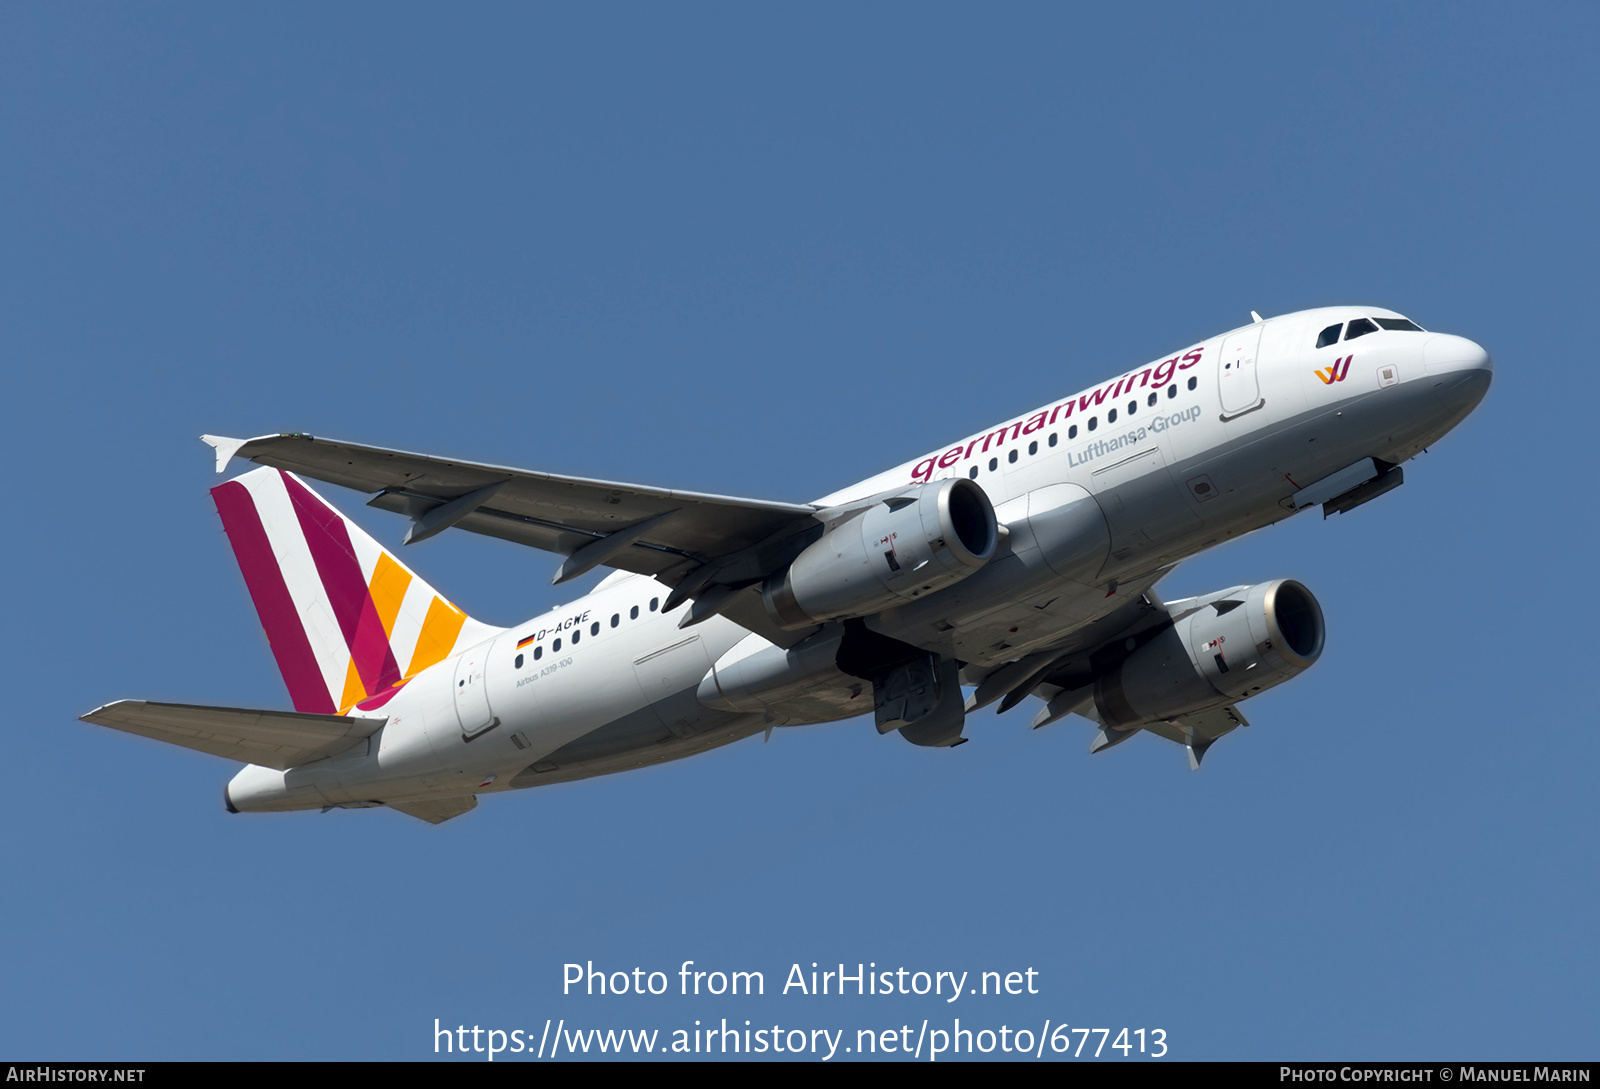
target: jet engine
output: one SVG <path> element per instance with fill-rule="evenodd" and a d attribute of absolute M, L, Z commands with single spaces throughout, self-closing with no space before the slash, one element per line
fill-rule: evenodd
<path fill-rule="evenodd" d="M 1114 730 L 1129 730 L 1152 722 L 1197 713 L 1231 704 L 1287 681 L 1311 666 L 1323 651 L 1325 631 L 1321 608 L 1314 597 L 1300 582 L 1279 580 L 1223 593 L 1179 616 L 1175 623 L 1132 651 L 1117 667 L 1094 682 L 1093 699 L 1103 725 Z"/>
<path fill-rule="evenodd" d="M 915 486 L 889 495 L 827 527 L 823 535 L 801 552 L 784 571 L 766 580 L 762 597 L 771 618 L 783 628 L 796 629 L 829 620 L 869 615 L 954 584 L 979 570 L 995 553 L 1000 533 L 993 507 L 983 489 L 969 479 L 959 478 Z"/>

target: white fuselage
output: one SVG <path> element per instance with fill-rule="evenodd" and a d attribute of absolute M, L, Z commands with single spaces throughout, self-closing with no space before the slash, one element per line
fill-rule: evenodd
<path fill-rule="evenodd" d="M 952 476 L 968 476 L 983 487 L 1008 535 L 986 569 L 958 584 L 867 620 L 881 633 L 967 663 L 990 667 L 1043 647 L 1139 594 L 1186 556 L 1292 515 L 1294 494 L 1363 458 L 1403 463 L 1459 423 L 1482 398 L 1489 381 L 1489 357 L 1473 342 L 1444 334 L 1384 330 L 1317 349 L 1318 330 L 1355 317 L 1399 317 L 1382 309 L 1343 307 L 1290 314 L 1233 330 L 913 460 L 817 501 L 821 508 Z M 229 803 L 242 810 L 273 810 L 477 794 L 589 777 L 691 755 L 785 722 L 833 720 L 872 710 L 859 685 L 842 684 L 782 707 L 734 712 L 710 706 L 695 694 L 716 661 L 771 644 L 721 616 L 684 630 L 659 608 L 668 591 L 650 577 L 617 573 L 579 600 L 501 632 L 490 641 L 418 674 L 382 708 L 390 720 L 377 734 L 348 753 L 286 772 L 250 766 L 229 784 Z M 1041 550 L 1038 529 L 1054 512 L 1088 506 L 1105 520 L 1090 546 L 1068 555 Z"/>

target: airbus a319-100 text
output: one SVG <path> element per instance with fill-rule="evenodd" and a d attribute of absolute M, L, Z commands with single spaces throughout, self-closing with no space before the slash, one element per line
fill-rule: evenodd
<path fill-rule="evenodd" d="M 220 474 L 235 456 L 261 465 L 211 492 L 296 710 L 283 711 L 119 701 L 84 715 L 85 720 L 245 762 L 224 793 L 230 812 L 386 805 L 435 823 L 471 810 L 480 795 L 595 776 L 684 757 L 780 726 L 872 715 L 878 730 L 924 746 L 959 746 L 972 710 L 1040 698 L 1035 727 L 1076 713 L 1094 723 L 1093 752 L 1146 730 L 1186 747 L 1193 767 L 1216 740 L 1245 722 L 1238 704 L 1312 666 L 1325 645 L 1322 609 L 1303 584 L 1279 579 L 1165 603 L 1153 587 L 1186 556 L 1308 509 L 1345 512 L 1399 486 L 1403 463 L 1459 424 L 1486 395 L 1490 356 L 1470 339 L 1425 331 L 1391 310 L 1340 306 L 1260 319 L 924 455 L 808 505 L 755 500 L 545 474 L 289 434 L 239 440 L 209 436 Z M 410 518 L 407 545 L 456 528 L 559 553 L 558 584 L 605 565 L 616 570 L 584 598 L 507 629 L 471 619 L 313 491 L 303 477 L 373 494 L 369 505 Z"/>

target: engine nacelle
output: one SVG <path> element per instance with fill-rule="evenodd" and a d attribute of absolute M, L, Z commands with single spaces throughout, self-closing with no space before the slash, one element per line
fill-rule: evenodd
<path fill-rule="evenodd" d="M 1096 680 L 1093 697 L 1103 725 L 1122 730 L 1232 704 L 1292 678 L 1311 666 L 1323 651 L 1325 631 L 1321 609 L 1313 595 L 1300 582 L 1279 580 L 1219 595 L 1133 651 L 1114 671 Z"/>
<path fill-rule="evenodd" d="M 762 591 L 768 613 L 781 628 L 796 629 L 828 620 L 869 615 L 954 584 L 977 571 L 994 555 L 998 541 L 998 527 L 993 507 L 983 489 L 969 479 L 959 478 L 915 486 L 885 497 L 829 529 L 795 558 L 785 571 L 768 579 Z"/>

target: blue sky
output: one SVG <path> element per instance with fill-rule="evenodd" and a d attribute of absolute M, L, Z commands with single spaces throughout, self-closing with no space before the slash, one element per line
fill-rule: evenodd
<path fill-rule="evenodd" d="M 1591 691 L 1594 379 L 1596 9 L 1583 5 L 870 6 L 15 5 L 0 18 L 0 342 L 7 377 L 13 591 L 0 893 L 4 929 L 0 1051 L 26 1058 L 431 1058 L 433 1024 L 688 1028 L 696 1019 L 849 1030 L 943 1023 L 1163 1028 L 1174 1058 L 1592 1058 L 1596 1013 L 1596 719 Z M 1191 561 L 1161 586 L 1172 597 L 1281 576 L 1305 581 L 1328 615 L 1329 648 L 1313 671 L 1246 704 L 1254 728 L 1229 737 L 1191 774 L 1179 749 L 1147 736 L 1091 759 L 1083 723 L 1029 732 L 1030 709 L 975 716 L 960 750 L 919 751 L 860 722 L 786 730 L 661 769 L 496 798 L 437 829 L 383 810 L 243 818 L 221 810 L 228 762 L 78 723 L 76 715 L 119 697 L 286 708 L 286 696 L 208 498 L 212 457 L 195 436 L 295 431 L 590 476 L 801 502 L 1248 319 L 1317 305 L 1366 302 L 1480 341 L 1496 356 L 1496 383 L 1476 415 L 1408 468 L 1404 488 L 1342 518 L 1303 516 Z M 449 533 L 407 552 L 417 571 L 485 622 L 513 623 L 580 591 L 547 587 L 554 558 L 500 542 Z M 961 1001 L 774 995 L 793 962 L 941 971 L 1038 970 L 1039 995 Z M 762 971 L 770 993 L 753 999 L 562 997 L 563 963 Z M 393 548 L 405 526 L 332 487 L 325 494 Z"/>

